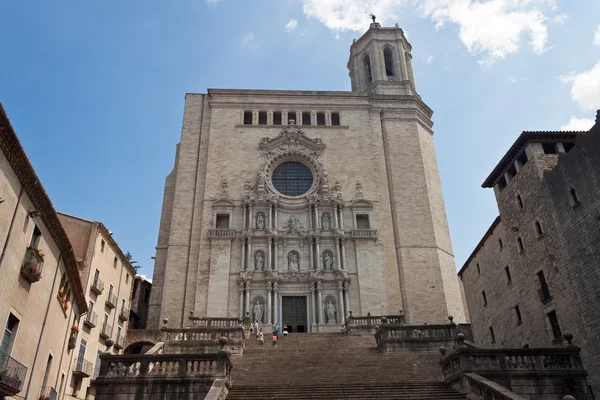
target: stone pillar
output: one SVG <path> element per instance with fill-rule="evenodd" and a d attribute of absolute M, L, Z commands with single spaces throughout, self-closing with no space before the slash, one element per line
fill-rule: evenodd
<path fill-rule="evenodd" d="M 251 243 L 252 239 L 253 238 L 249 237 L 247 239 L 248 244 L 248 248 L 246 256 L 246 261 L 247 263 L 246 268 L 248 269 L 252 269 L 252 263 L 251 265 L 252 255 L 252 250 Z"/>
<path fill-rule="evenodd" d="M 278 319 L 279 318 L 278 313 L 278 284 L 276 281 L 273 286 L 273 290 L 274 300 L 273 299 L 274 305 L 274 321 L 271 322 L 279 322 Z"/>
<path fill-rule="evenodd" d="M 247 221 L 247 209 L 245 204 L 242 208 L 243 208 L 243 229 L 247 229 L 248 226 Z"/>
<path fill-rule="evenodd" d="M 248 227 L 250 228 L 254 228 L 253 221 L 253 215 L 252 204 L 249 204 L 248 209 L 249 207 L 249 214 Z"/>
<path fill-rule="evenodd" d="M 343 205 L 340 205 L 340 217 L 339 215 L 340 229 L 342 230 L 344 229 L 343 218 Z"/>
<path fill-rule="evenodd" d="M 341 248 L 342 254 L 341 253 L 342 263 L 342 269 L 347 269 L 346 260 L 346 247 L 345 249 L 346 238 L 341 238 L 341 242 L 342 246 Z"/>
<path fill-rule="evenodd" d="M 317 303 L 319 319 L 319 324 L 320 324 L 324 323 L 323 318 L 323 314 L 322 293 L 322 282 L 317 282 L 317 295 L 318 299 Z"/>
<path fill-rule="evenodd" d="M 313 239 L 311 238 L 309 238 L 309 245 L 310 263 L 310 270 L 315 269 L 315 265 L 313 259 Z"/>
<path fill-rule="evenodd" d="M 272 229 L 274 227 L 273 220 L 273 206 L 271 203 L 269 206 L 269 225 Z"/>
<path fill-rule="evenodd" d="M 315 295 L 315 289 L 314 284 L 311 284 L 311 289 L 310 287 L 311 294 L 312 312 L 312 324 L 315 325 L 317 324 L 316 308 Z"/>
<path fill-rule="evenodd" d="M 338 221 L 338 209 L 337 205 L 334 205 L 333 209 L 334 221 L 334 228 L 339 228 Z"/>
<path fill-rule="evenodd" d="M 347 315 L 348 313 L 349 308 L 350 310 L 349 295 L 349 284 L 350 283 L 346 282 L 344 284 L 344 299 L 345 305 L 344 303 L 346 314 Z"/>
<path fill-rule="evenodd" d="M 340 250 L 339 241 L 340 241 L 339 237 L 335 237 L 335 245 L 336 253 L 337 265 L 337 269 L 341 269 L 341 263 Z"/>
<path fill-rule="evenodd" d="M 245 256 L 246 250 L 246 238 L 242 238 L 242 247 L 241 270 L 245 270 L 246 268 L 245 264 L 246 254 Z"/>
<path fill-rule="evenodd" d="M 320 251 L 320 241 L 319 237 L 317 237 L 315 238 L 316 244 L 316 263 L 317 267 L 320 267 L 321 254 Z"/>
<path fill-rule="evenodd" d="M 272 269 L 271 255 L 272 251 L 272 247 L 271 242 L 272 244 L 272 240 L 271 236 L 269 236 L 267 237 L 268 245 L 267 264 L 268 267 L 265 269 L 269 270 Z"/>
<path fill-rule="evenodd" d="M 278 205 L 275 205 L 274 210 L 275 217 L 274 220 L 274 224 L 273 228 L 277 229 L 278 225 Z"/>
<path fill-rule="evenodd" d="M 341 324 L 345 323 L 344 305 L 343 286 L 343 282 L 339 281 L 341 282 L 338 282 L 338 323 L 342 323 Z"/>
<path fill-rule="evenodd" d="M 269 280 L 269 282 L 267 282 L 267 318 L 265 319 L 265 323 L 272 324 L 272 320 L 271 318 L 272 312 L 271 307 L 272 299 L 271 301 L 272 295 L 272 284 Z"/>
<path fill-rule="evenodd" d="M 277 238 L 274 238 L 274 268 L 272 269 L 277 270 L 278 268 L 278 242 Z"/>
<path fill-rule="evenodd" d="M 246 283 L 246 313 L 247 311 L 249 316 L 252 320 L 252 316 L 250 312 L 250 298 L 251 296 L 250 283 Z"/>
<path fill-rule="evenodd" d="M 239 318 L 243 318 L 244 316 L 244 283 L 240 283 L 239 292 Z"/>
<path fill-rule="evenodd" d="M 319 215 L 318 207 L 315 203 L 315 220 L 316 222 L 315 229 L 319 229 L 320 228 Z"/>
<path fill-rule="evenodd" d="M 283 250 L 284 266 L 284 270 L 289 271 L 289 260 L 286 248 L 286 240 L 284 237 L 283 242 Z"/>

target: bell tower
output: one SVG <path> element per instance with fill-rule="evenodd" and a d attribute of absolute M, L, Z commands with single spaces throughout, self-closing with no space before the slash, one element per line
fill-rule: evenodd
<path fill-rule="evenodd" d="M 380 24 L 374 21 L 368 31 L 351 45 L 348 66 L 353 91 L 360 92 L 368 91 L 375 94 L 404 95 L 412 95 L 416 94 L 412 65 L 411 45 L 407 40 L 402 29 L 397 24 L 392 28 L 382 28 Z"/>

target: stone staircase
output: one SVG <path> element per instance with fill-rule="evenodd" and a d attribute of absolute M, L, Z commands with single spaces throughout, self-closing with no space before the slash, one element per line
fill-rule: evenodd
<path fill-rule="evenodd" d="M 265 335 L 264 349 L 259 349 L 255 337 L 246 340 L 246 349 L 243 356 L 233 356 L 232 387 L 227 399 L 402 399 L 410 400 L 451 399 L 466 399 L 460 393 L 442 383 L 439 362 L 440 355 L 431 353 L 410 354 L 394 353 L 378 353 L 374 337 L 353 336 L 338 334 L 291 334 L 286 338 L 281 337 L 277 349 L 273 348 L 270 335 Z"/>

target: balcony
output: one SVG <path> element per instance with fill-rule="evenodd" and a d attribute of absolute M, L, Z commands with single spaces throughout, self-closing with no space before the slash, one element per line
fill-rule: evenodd
<path fill-rule="evenodd" d="M 57 398 L 57 393 L 55 389 L 51 387 L 47 386 L 46 386 L 42 388 L 39 398 L 39 400 L 56 400 Z"/>
<path fill-rule="evenodd" d="M 91 291 L 98 295 L 102 294 L 104 288 L 104 284 L 100 279 L 96 277 L 91 285 Z"/>
<path fill-rule="evenodd" d="M 87 377 L 91 376 L 93 372 L 93 368 L 92 363 L 88 361 L 81 358 L 77 360 L 77 362 L 73 371 L 73 375 L 74 375 L 82 377 Z"/>
<path fill-rule="evenodd" d="M 108 307 L 112 309 L 116 308 L 117 304 L 117 297 L 111 292 L 109 292 L 108 296 L 105 303 Z"/>
<path fill-rule="evenodd" d="M 7 396 L 13 396 L 21 391 L 27 372 L 27 368 L 12 358 L 6 355 L 0 353 L 0 397 Z"/>
<path fill-rule="evenodd" d="M 106 339 L 112 336 L 112 326 L 105 322 L 106 323 L 103 323 L 101 332 L 100 333 L 100 337 Z"/>
<path fill-rule="evenodd" d="M 115 348 L 118 349 L 123 349 L 124 343 L 124 337 L 121 335 L 117 335 L 114 345 Z"/>
<path fill-rule="evenodd" d="M 92 328 L 97 326 L 97 322 L 98 316 L 95 312 L 91 311 L 89 311 L 84 321 L 83 320 L 84 325 L 88 326 L 88 327 Z"/>
<path fill-rule="evenodd" d="M 123 307 L 122 308 L 119 314 L 119 319 L 123 321 L 127 321 L 129 318 L 130 311 L 127 308 Z"/>
<path fill-rule="evenodd" d="M 237 232 L 233 229 L 209 229 L 208 233 L 210 239 L 233 239 L 235 236 L 235 232 Z"/>
<path fill-rule="evenodd" d="M 355 229 L 351 231 L 352 237 L 354 239 L 371 239 L 376 240 L 377 238 L 378 232 L 377 230 L 369 229 Z"/>
<path fill-rule="evenodd" d="M 44 261 L 43 253 L 38 249 L 32 246 L 29 246 L 26 251 L 26 252 L 21 269 L 21 274 L 28 282 L 33 283 L 38 281 L 41 279 L 42 275 L 43 259 Z"/>

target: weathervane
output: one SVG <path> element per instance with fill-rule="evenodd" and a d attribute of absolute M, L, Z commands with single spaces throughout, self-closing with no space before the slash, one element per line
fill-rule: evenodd
<path fill-rule="evenodd" d="M 372 20 L 374 24 L 376 21 L 376 16 L 372 13 L 368 13 L 369 16 Z"/>

